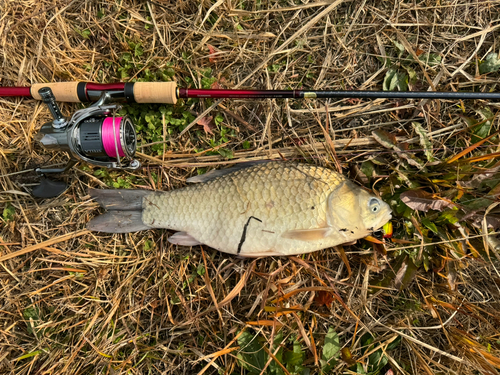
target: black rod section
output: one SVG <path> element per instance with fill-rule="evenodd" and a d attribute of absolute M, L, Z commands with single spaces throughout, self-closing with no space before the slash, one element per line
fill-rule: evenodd
<path fill-rule="evenodd" d="M 335 91 L 315 91 L 299 90 L 299 98 L 369 98 L 374 99 L 378 98 L 397 99 L 443 99 L 458 100 L 463 99 L 500 100 L 500 92 L 489 92 L 485 93 L 481 92 L 447 92 L 425 91 L 407 91 L 403 92 L 395 91 L 359 91 L 355 90 Z"/>

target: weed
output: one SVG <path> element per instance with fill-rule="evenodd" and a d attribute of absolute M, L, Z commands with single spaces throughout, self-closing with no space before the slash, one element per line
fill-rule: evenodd
<path fill-rule="evenodd" d="M 15 209 L 10 202 L 7 202 L 3 210 L 2 217 L 5 222 L 8 222 L 13 221 L 16 213 Z"/>
<path fill-rule="evenodd" d="M 104 168 L 100 168 L 94 171 L 94 176 L 101 178 L 108 186 L 115 188 L 131 188 L 136 181 L 136 177 L 132 175 L 127 174 L 121 171 L 114 171 Z"/>

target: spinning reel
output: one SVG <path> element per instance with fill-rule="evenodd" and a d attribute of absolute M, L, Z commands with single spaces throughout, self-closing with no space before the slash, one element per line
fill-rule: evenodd
<path fill-rule="evenodd" d="M 133 123 L 127 116 L 117 118 L 114 113 L 119 108 L 117 104 L 107 104 L 115 100 L 109 92 L 104 91 L 98 101 L 89 107 L 76 111 L 68 121 L 62 114 L 50 87 L 43 87 L 38 92 L 43 101 L 49 108 L 54 120 L 43 125 L 35 138 L 44 148 L 57 151 L 67 151 L 72 158 L 64 168 L 35 168 L 36 173 L 43 176 L 47 174 L 65 172 L 79 161 L 83 161 L 94 166 L 117 169 L 137 169 L 140 165 L 139 161 L 133 158 L 136 152 L 137 140 L 135 129 Z M 40 184 L 33 189 L 32 194 L 37 197 L 45 198 L 54 197 L 62 193 L 68 187 L 63 181 L 55 181 L 43 178 Z"/>

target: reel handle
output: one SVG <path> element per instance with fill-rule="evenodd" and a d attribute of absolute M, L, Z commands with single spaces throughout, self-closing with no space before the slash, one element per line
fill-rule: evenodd
<path fill-rule="evenodd" d="M 41 97 L 43 101 L 47 106 L 51 113 L 54 119 L 51 125 L 55 128 L 62 128 L 67 125 L 67 120 L 62 114 L 60 109 L 56 102 L 56 99 L 50 87 L 44 87 L 40 89 L 39 88 L 38 92 Z"/>

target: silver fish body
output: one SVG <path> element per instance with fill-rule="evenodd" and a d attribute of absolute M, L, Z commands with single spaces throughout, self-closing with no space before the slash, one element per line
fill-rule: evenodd
<path fill-rule="evenodd" d="M 391 211 L 387 204 L 343 176 L 329 169 L 310 165 L 281 162 L 268 162 L 233 171 L 229 169 L 216 172 L 215 178 L 209 174 L 191 179 L 200 182 L 184 188 L 167 192 L 151 192 L 127 190 L 116 190 L 113 198 L 107 190 L 95 190 L 90 193 L 110 212 L 92 220 L 87 227 L 93 230 L 111 232 L 125 232 L 155 228 L 167 228 L 179 231 L 168 239 L 172 243 L 190 246 L 204 244 L 224 252 L 249 257 L 302 254 L 353 241 L 365 236 L 384 225 L 391 217 Z"/>

